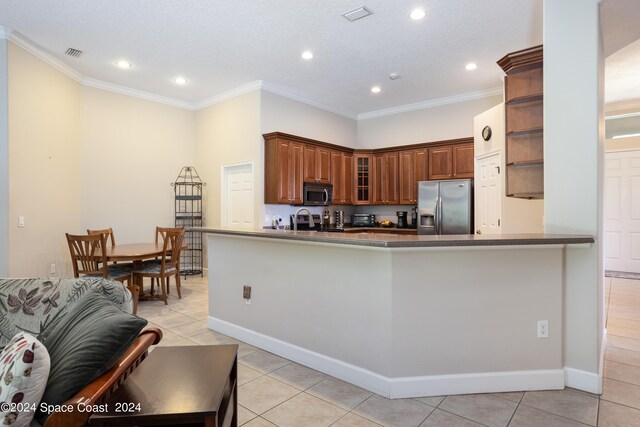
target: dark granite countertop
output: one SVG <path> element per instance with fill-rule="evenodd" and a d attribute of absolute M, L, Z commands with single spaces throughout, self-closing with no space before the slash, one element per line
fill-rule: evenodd
<path fill-rule="evenodd" d="M 191 230 L 214 234 L 260 238 L 351 245 L 388 248 L 417 248 L 440 247 L 474 247 L 507 246 L 562 245 L 589 244 L 594 243 L 594 237 L 589 235 L 555 234 L 507 234 L 485 235 L 446 235 L 440 236 L 428 235 L 408 235 L 370 232 L 360 233 L 344 233 L 309 231 L 290 231 L 267 229 L 258 229 L 249 231 L 226 229 L 202 228 L 192 228 Z"/>

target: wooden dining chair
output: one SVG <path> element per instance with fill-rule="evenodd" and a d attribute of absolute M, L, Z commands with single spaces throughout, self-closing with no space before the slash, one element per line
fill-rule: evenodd
<path fill-rule="evenodd" d="M 181 298 L 180 278 L 179 269 L 180 254 L 184 236 L 184 228 L 165 228 L 159 227 L 159 231 L 164 237 L 162 254 L 159 259 L 147 261 L 144 262 L 142 267 L 133 270 L 133 279 L 135 284 L 141 284 L 145 276 L 157 280 L 162 293 L 162 299 L 166 306 L 168 303 L 167 292 L 169 285 L 169 280 L 171 276 L 175 276 L 176 283 L 176 287 L 179 298 Z"/>
<path fill-rule="evenodd" d="M 109 239 L 111 246 L 116 246 L 114 234 L 112 228 L 106 228 L 104 229 L 98 229 L 90 230 L 92 229 L 87 229 L 87 233 L 88 235 L 99 234 L 104 234 Z"/>
<path fill-rule="evenodd" d="M 165 235 L 163 231 L 165 228 L 158 226 L 156 226 L 155 233 L 155 243 L 157 244 L 160 242 L 164 242 Z M 154 295 L 154 291 L 157 280 L 156 278 L 151 278 L 151 290 L 150 288 L 151 295 Z M 169 293 L 169 289 L 167 287 L 167 293 Z M 156 261 L 160 258 L 156 257 Z M 159 284 L 158 282 L 158 286 L 160 286 Z"/>
<path fill-rule="evenodd" d="M 137 309 L 139 294 L 138 287 L 132 283 L 132 272 L 131 265 L 125 264 L 108 264 L 105 249 L 107 235 L 102 233 L 83 235 L 73 235 L 66 233 L 67 240 L 70 252 L 74 274 L 74 277 L 101 277 L 126 283 L 132 295 L 133 303 L 133 314 L 137 314 Z"/>

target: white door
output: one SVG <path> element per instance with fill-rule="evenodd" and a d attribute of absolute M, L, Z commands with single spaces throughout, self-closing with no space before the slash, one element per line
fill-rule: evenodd
<path fill-rule="evenodd" d="M 605 173 L 604 240 L 605 264 L 605 269 L 609 270 L 640 273 L 640 151 L 606 152 Z"/>
<path fill-rule="evenodd" d="M 240 229 L 252 229 L 254 226 L 254 204 L 253 167 L 251 163 L 237 165 L 223 166 L 223 192 L 224 196 L 222 206 L 222 225 L 229 228 Z"/>
<path fill-rule="evenodd" d="M 501 153 L 497 152 L 488 156 L 476 159 L 475 188 L 476 207 L 475 220 L 476 233 L 481 234 L 497 234 L 501 233 L 501 197 L 502 193 L 501 164 Z"/>

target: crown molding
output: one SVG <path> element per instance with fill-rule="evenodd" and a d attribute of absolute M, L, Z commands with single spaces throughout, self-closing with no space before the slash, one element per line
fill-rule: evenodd
<path fill-rule="evenodd" d="M 130 88 L 91 78 L 87 78 L 85 77 L 79 82 L 84 86 L 95 88 L 141 99 L 184 109 L 192 110 L 196 109 L 193 103 L 162 96 L 151 93 Z"/>
<path fill-rule="evenodd" d="M 32 41 L 15 31 L 11 31 L 9 35 L 9 40 L 31 54 L 77 82 L 81 83 L 83 76 L 79 73 L 52 55 Z"/>
<path fill-rule="evenodd" d="M 386 109 L 378 110 L 360 114 L 357 116 L 357 120 L 363 120 L 375 118 L 423 109 L 473 100 L 500 95 L 502 95 L 503 91 L 502 87 L 497 87 L 491 89 L 466 93 L 462 94 L 415 103 L 403 105 Z"/>
<path fill-rule="evenodd" d="M 499 95 L 502 95 L 503 91 L 501 87 L 431 100 L 363 113 L 357 115 L 343 110 L 337 109 L 299 94 L 287 88 L 261 80 L 254 81 L 212 97 L 196 102 L 184 101 L 118 85 L 96 79 L 85 77 L 21 34 L 8 28 L 0 26 L 0 38 L 6 38 L 12 42 L 82 85 L 171 106 L 184 109 L 196 111 L 256 90 L 263 90 L 354 120 L 361 120 L 368 119 L 439 106 Z"/>
<path fill-rule="evenodd" d="M 9 39 L 12 32 L 12 30 L 11 29 L 6 27 L 0 26 L 0 39 Z"/>
<path fill-rule="evenodd" d="M 543 45 L 539 45 L 537 46 L 509 53 L 499 60 L 498 59 L 497 63 L 505 73 L 509 73 L 512 69 L 529 65 L 538 64 L 543 62 Z"/>
<path fill-rule="evenodd" d="M 322 103 L 316 101 L 310 98 L 301 95 L 291 90 L 275 84 L 262 81 L 262 89 L 269 92 L 280 95 L 287 98 L 336 114 L 347 118 L 356 120 L 358 115 L 334 108 Z"/>
<path fill-rule="evenodd" d="M 257 90 L 261 89 L 264 83 L 260 80 L 256 80 L 228 91 L 224 92 L 221 94 L 202 100 L 192 104 L 192 109 L 199 110 L 247 93 Z"/>

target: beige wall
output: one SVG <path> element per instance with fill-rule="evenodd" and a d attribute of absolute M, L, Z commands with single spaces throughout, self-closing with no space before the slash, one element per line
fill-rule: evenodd
<path fill-rule="evenodd" d="M 267 91 L 262 91 L 261 110 L 261 133 L 266 133 L 278 131 L 301 136 L 347 147 L 356 147 L 358 126 L 356 120 L 323 110 Z"/>
<path fill-rule="evenodd" d="M 72 272 L 68 250 L 64 236 L 65 232 L 84 234 L 87 228 L 114 227 L 117 243 L 153 240 L 155 225 L 173 225 L 173 191 L 171 186 L 182 166 L 195 164 L 195 116 L 194 112 L 88 87 L 82 86 L 16 45 L 9 44 L 9 276 L 49 276 L 50 264 L 56 263 L 56 276 L 71 276 Z M 25 216 L 25 228 L 17 228 L 18 216 Z"/>
<path fill-rule="evenodd" d="M 154 239 L 155 225 L 174 226 L 174 191 L 170 184 L 174 182 L 183 166 L 193 166 L 195 159 L 195 115 L 193 111 L 182 109 L 89 87 L 82 87 L 82 111 L 80 115 L 81 143 L 81 160 L 78 166 L 82 176 L 81 201 L 81 222 L 73 228 L 78 232 L 86 232 L 87 228 L 113 227 L 117 243 L 148 241 Z"/>
<path fill-rule="evenodd" d="M 8 40 L 0 38 L 0 277 L 6 277 L 8 273 L 8 253 L 9 249 L 8 240 L 8 221 L 9 187 L 8 183 L 9 179 L 8 170 L 8 113 Z"/>
<path fill-rule="evenodd" d="M 221 223 L 221 177 L 223 165 L 253 162 L 255 206 L 261 207 L 264 199 L 263 144 L 260 128 L 260 102 L 261 92 L 256 90 L 205 108 L 196 112 L 195 129 L 195 137 L 196 167 L 202 179 L 208 183 L 205 189 L 207 200 L 206 205 L 207 227 L 219 227 Z M 259 223 L 261 208 L 254 209 L 254 219 L 255 225 Z"/>
<path fill-rule="evenodd" d="M 64 233 L 78 229 L 81 216 L 81 171 L 79 167 L 81 152 L 79 122 L 81 103 L 80 85 L 14 44 L 9 42 L 8 74 L 9 78 L 9 243 L 9 276 L 49 276 L 49 265 L 54 262 L 60 266 L 68 263 L 68 253 Z M 25 228 L 17 228 L 18 216 L 25 216 Z M 63 268 L 62 274 L 70 273 Z"/>
<path fill-rule="evenodd" d="M 502 96 L 495 96 L 429 108 L 358 121 L 357 148 L 377 148 L 428 142 L 458 138 L 469 137 L 473 135 L 473 117 L 502 102 Z"/>

